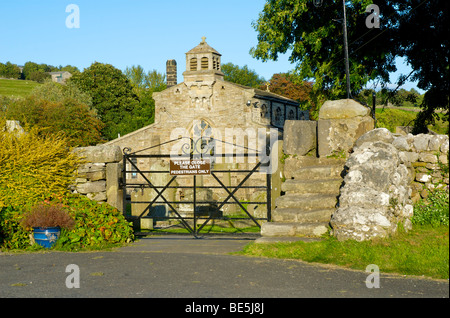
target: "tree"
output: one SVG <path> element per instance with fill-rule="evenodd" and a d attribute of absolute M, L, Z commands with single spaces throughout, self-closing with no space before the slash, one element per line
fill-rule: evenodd
<path fill-rule="evenodd" d="M 281 73 L 277 74 L 274 74 L 268 83 L 270 92 L 272 92 L 292 99 L 298 101 L 301 105 L 305 105 L 312 106 L 308 103 L 311 102 L 310 95 L 312 88 L 312 83 L 308 82 L 302 82 L 297 83 L 295 75 L 286 73 Z M 260 86 L 261 89 L 267 89 L 267 83 Z"/>
<path fill-rule="evenodd" d="M 433 123 L 437 115 L 435 109 L 442 109 L 446 111 L 448 120 L 449 106 L 450 77 L 449 66 L 449 60 L 450 50 L 448 34 L 450 34 L 449 7 L 449 2 L 442 0 L 425 1 L 413 0 L 407 0 L 405 3 L 408 13 L 403 15 L 403 19 L 400 24 L 399 31 L 400 44 L 402 48 L 401 54 L 406 57 L 407 62 L 411 65 L 413 71 L 410 75 L 412 80 L 417 80 L 419 89 L 427 90 L 421 103 L 422 111 L 418 116 L 414 128 L 416 133 L 427 132 L 427 125 Z"/>
<path fill-rule="evenodd" d="M 70 72 L 73 76 L 73 74 L 81 72 L 79 70 L 76 66 L 69 65 L 67 65 L 63 67 L 61 65 L 59 68 L 60 71 L 65 71 Z"/>
<path fill-rule="evenodd" d="M 0 63 L 0 76 L 3 77 L 13 79 L 19 79 L 21 74 L 20 68 L 15 64 L 12 63 L 8 61 L 4 64 Z"/>
<path fill-rule="evenodd" d="M 58 100 L 50 101 L 31 94 L 23 99 L 11 100 L 6 103 L 5 115 L 6 119 L 19 120 L 21 124 L 39 128 L 40 133 L 43 135 L 64 134 L 67 139 L 70 146 L 85 146 L 94 145 L 103 141 L 101 137 L 101 131 L 103 124 L 97 117 L 95 112 L 86 105 L 75 99 L 68 97 L 64 97 Z"/>
<path fill-rule="evenodd" d="M 86 105 L 92 108 L 92 100 L 91 96 L 87 93 L 81 91 L 73 82 L 69 82 L 66 84 L 62 84 L 54 82 L 48 78 L 42 85 L 37 86 L 31 91 L 31 95 L 39 99 L 47 100 L 51 102 L 61 102 L 68 98 L 73 99 L 78 102 Z"/>
<path fill-rule="evenodd" d="M 250 51 L 252 55 L 264 61 L 277 59 L 278 54 L 291 51 L 290 60 L 296 64 L 295 72 L 304 80 L 314 79 L 314 92 L 320 92 L 327 98 L 343 98 L 346 94 L 346 86 L 343 41 L 343 26 L 342 21 L 335 21 L 343 17 L 342 1 L 324 1 L 321 6 L 315 6 L 312 1 L 302 0 L 267 0 L 265 7 L 254 27 L 258 32 L 258 45 Z M 365 25 L 366 14 L 365 9 L 370 1 L 354 0 L 347 3 L 347 16 L 350 60 L 351 87 L 355 95 L 369 80 L 381 79 L 388 80 L 390 71 L 395 71 L 394 56 L 390 50 L 391 44 L 395 39 L 390 29 L 373 29 L 369 32 Z M 372 36 L 378 36 L 377 41 L 373 41 L 370 45 L 365 45 L 370 37 L 368 33 Z M 395 10 L 385 10 L 384 14 L 395 14 Z"/>
<path fill-rule="evenodd" d="M 154 122 L 155 108 L 155 102 L 152 97 L 153 93 L 161 91 L 167 88 L 165 77 L 165 75 L 160 73 L 155 70 L 150 71 L 146 74 L 141 66 L 126 67 L 125 73 L 127 77 L 133 85 L 133 90 L 138 96 L 140 101 L 138 106 L 134 109 L 132 122 L 136 130 L 138 129 L 151 124 Z"/>
<path fill-rule="evenodd" d="M 27 79 L 33 81 L 35 81 L 39 83 L 43 83 L 45 81 L 49 79 L 51 79 L 51 75 L 48 73 L 41 70 L 37 71 L 34 71 L 28 74 Z"/>
<path fill-rule="evenodd" d="M 419 81 L 418 87 L 427 91 L 422 104 L 423 110 L 418 122 L 432 117 L 435 109 L 440 107 L 448 110 L 449 90 L 449 68 L 448 58 L 449 54 L 448 37 L 449 32 L 448 9 L 448 1 L 440 0 L 427 1 L 415 0 L 396 1 L 392 0 L 380 0 L 376 1 L 380 14 L 380 28 L 367 29 L 366 22 L 367 17 L 366 8 L 373 1 L 367 0 L 345 1 L 347 12 L 350 77 L 352 95 L 357 95 L 369 80 L 378 80 L 384 85 L 389 82 L 389 73 L 396 71 L 395 57 L 404 56 L 414 71 L 408 76 Z M 251 55 L 264 61 L 277 59 L 278 54 L 290 52 L 290 61 L 295 64 L 295 71 L 301 78 L 314 80 L 313 92 L 317 99 L 344 98 L 346 91 L 346 85 L 343 43 L 343 26 L 339 21 L 343 16 L 343 6 L 341 1 L 323 1 L 319 6 L 308 0 L 267 0 L 263 11 L 253 25 L 258 33 L 258 45 L 251 49 Z M 399 85 L 408 78 L 406 74 L 400 78 Z"/>
<path fill-rule="evenodd" d="M 227 64 L 222 64 L 221 69 L 224 74 L 224 80 L 238 84 L 255 88 L 259 88 L 262 83 L 266 82 L 264 78 L 259 76 L 254 70 L 250 70 L 247 65 L 240 67 L 231 63 L 225 63 Z"/>
<path fill-rule="evenodd" d="M 131 83 L 123 73 L 112 65 L 95 62 L 91 66 L 80 73 L 74 74 L 68 81 L 74 83 L 83 91 L 89 94 L 92 98 L 92 104 L 105 126 L 101 133 L 108 139 L 117 138 L 118 134 L 122 135 L 133 131 L 135 127 L 130 122 L 131 115 L 139 103 L 139 99 L 135 92 L 133 92 L 133 87 Z"/>

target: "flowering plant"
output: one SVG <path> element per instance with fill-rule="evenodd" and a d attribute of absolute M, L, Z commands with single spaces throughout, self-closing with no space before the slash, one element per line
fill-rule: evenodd
<path fill-rule="evenodd" d="M 58 227 L 67 229 L 71 229 L 75 226 L 75 221 L 64 208 L 62 204 L 53 204 L 47 201 L 45 201 L 33 207 L 30 212 L 25 215 L 20 224 L 25 228 L 36 227 L 42 228 L 51 227 Z"/>

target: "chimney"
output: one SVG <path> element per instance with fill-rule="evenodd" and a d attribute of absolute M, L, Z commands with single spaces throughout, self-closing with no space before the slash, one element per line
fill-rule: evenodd
<path fill-rule="evenodd" d="M 175 60 L 171 59 L 166 62 L 166 72 L 167 84 L 167 88 L 177 85 L 177 64 Z"/>

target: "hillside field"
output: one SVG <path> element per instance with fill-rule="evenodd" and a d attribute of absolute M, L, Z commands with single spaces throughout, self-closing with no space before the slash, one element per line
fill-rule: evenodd
<path fill-rule="evenodd" d="M 9 96 L 16 96 L 24 97 L 28 95 L 33 89 L 35 87 L 41 84 L 38 83 L 33 81 L 27 80 L 20 80 L 4 79 L 0 79 L 0 95 Z"/>

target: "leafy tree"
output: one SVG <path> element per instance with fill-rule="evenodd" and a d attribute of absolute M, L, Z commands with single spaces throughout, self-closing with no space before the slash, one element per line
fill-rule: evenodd
<path fill-rule="evenodd" d="M 44 75 L 39 75 L 52 71 L 51 67 L 46 64 L 38 64 L 34 62 L 29 61 L 24 64 L 24 66 L 22 71 L 23 73 L 23 78 L 27 80 L 34 80 L 33 78 L 41 80 L 42 76 Z"/>
<path fill-rule="evenodd" d="M 98 114 L 105 125 L 102 131 L 103 135 L 108 139 L 117 138 L 118 134 L 122 135 L 133 131 L 135 127 L 130 124 L 130 116 L 139 104 L 139 99 L 135 92 L 133 92 L 133 87 L 131 83 L 123 73 L 112 65 L 95 62 L 81 73 L 75 74 L 68 81 L 73 82 L 83 91 L 89 94 L 92 98 L 92 105 L 97 110 Z"/>
<path fill-rule="evenodd" d="M 75 66 L 69 65 L 67 65 L 63 67 L 61 65 L 59 68 L 60 71 L 66 71 L 71 73 L 72 74 L 78 73 L 80 72 L 78 68 Z"/>
<path fill-rule="evenodd" d="M 273 75 L 269 82 L 260 86 L 261 89 L 267 89 L 267 85 L 269 85 L 269 91 L 290 98 L 297 101 L 302 105 L 309 105 L 310 100 L 310 95 L 312 88 L 312 83 L 300 81 L 298 84 L 296 81 L 296 76 L 292 74 L 284 73 L 281 73 Z"/>
<path fill-rule="evenodd" d="M 165 75 L 153 70 L 145 73 L 143 68 L 139 65 L 138 66 L 126 67 L 125 73 L 127 77 L 133 85 L 133 91 L 138 95 L 140 102 L 133 112 L 133 117 L 131 122 L 137 130 L 154 122 L 155 108 L 155 102 L 152 96 L 153 92 L 158 92 L 167 88 L 165 77 Z"/>
<path fill-rule="evenodd" d="M 51 80 L 46 80 L 43 84 L 36 87 L 32 90 L 31 95 L 39 99 L 47 100 L 51 102 L 61 102 L 68 98 L 74 99 L 78 102 L 86 105 L 92 108 L 92 99 L 90 95 L 82 91 L 72 82 L 65 84 L 56 83 Z"/>
<path fill-rule="evenodd" d="M 343 33 L 343 22 L 336 19 L 342 19 L 343 15 L 342 1 L 323 1 L 322 6 L 315 6 L 312 1 L 302 0 L 267 0 L 264 9 L 254 27 L 258 32 L 258 45 L 250 51 L 252 55 L 264 61 L 277 59 L 280 53 L 291 52 L 290 59 L 296 66 L 295 72 L 304 80 L 314 79 L 314 92 L 322 95 L 326 98 L 341 98 L 346 96 L 346 88 Z M 381 79 L 388 80 L 390 71 L 395 71 L 394 56 L 387 48 L 394 39 L 389 29 L 369 32 L 373 36 L 378 36 L 378 40 L 368 45 L 364 45 L 369 38 L 368 30 L 365 26 L 366 13 L 365 8 L 372 1 L 347 1 L 348 36 L 350 44 L 350 80 L 353 93 L 357 93 L 369 80 Z M 385 14 L 389 14 L 386 9 Z"/>
<path fill-rule="evenodd" d="M 240 67 L 231 63 L 222 64 L 221 69 L 225 76 L 224 75 L 224 80 L 238 84 L 255 88 L 259 88 L 265 81 L 265 79 L 257 74 L 254 70 L 250 70 L 247 65 Z"/>
<path fill-rule="evenodd" d="M 17 65 L 12 63 L 8 61 L 4 64 L 0 63 L 0 77 L 2 77 L 14 79 L 19 79 L 21 75 L 20 69 Z"/>
<path fill-rule="evenodd" d="M 41 70 L 37 71 L 34 71 L 28 74 L 28 78 L 26 79 L 30 80 L 35 81 L 39 83 L 43 83 L 46 80 L 51 78 L 51 75 L 48 73 Z"/>
<path fill-rule="evenodd" d="M 22 99 L 11 99 L 7 102 L 3 101 L 5 109 L 3 115 L 6 119 L 17 120 L 22 124 L 32 127 L 37 127 L 42 135 L 63 134 L 68 141 L 69 146 L 85 146 L 94 145 L 104 140 L 101 137 L 101 130 L 104 125 L 97 117 L 95 112 L 86 105 L 73 98 L 67 97 L 52 101 L 40 98 L 39 96 L 30 95 Z"/>
<path fill-rule="evenodd" d="M 426 91 L 421 104 L 422 111 L 417 118 L 415 124 L 415 133 L 427 132 L 427 125 L 432 124 L 437 117 L 435 109 L 442 109 L 446 111 L 448 120 L 449 108 L 450 74 L 449 69 L 449 61 L 450 49 L 448 35 L 450 33 L 449 8 L 449 1 L 439 0 L 428 1 L 408 0 L 404 2 L 408 12 L 404 15 L 399 27 L 399 38 L 401 39 L 402 55 L 406 57 L 407 62 L 411 65 L 413 71 L 410 75 L 412 80 L 418 80 L 417 86 Z"/>
<path fill-rule="evenodd" d="M 352 0 L 346 2 L 348 33 L 350 76 L 352 95 L 356 96 L 369 80 L 376 80 L 384 84 L 389 83 L 389 73 L 396 71 L 395 57 L 404 56 L 413 69 L 412 74 L 400 76 L 399 85 L 409 78 L 419 81 L 418 87 L 427 91 L 422 104 L 423 110 L 416 123 L 424 123 L 432 119 L 435 109 L 440 107 L 448 110 L 449 90 L 449 65 L 448 60 L 449 52 L 448 39 L 449 29 L 448 12 L 449 2 L 442 0 L 427 1 L 415 0 L 396 1 L 392 0 L 381 0 L 375 1 L 380 10 L 380 28 L 367 29 L 366 24 L 367 15 L 366 7 L 373 2 L 369 0 Z M 295 71 L 302 79 L 314 81 L 313 94 L 317 100 L 343 98 L 346 94 L 346 85 L 343 40 L 343 6 L 341 1 L 323 1 L 319 6 L 308 0 L 267 0 L 265 6 L 258 19 L 253 25 L 258 33 L 258 45 L 250 51 L 253 56 L 264 61 L 278 59 L 278 54 L 290 52 L 290 61 L 295 64 Z"/>

